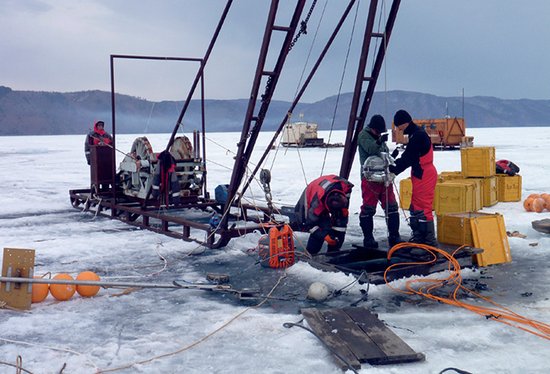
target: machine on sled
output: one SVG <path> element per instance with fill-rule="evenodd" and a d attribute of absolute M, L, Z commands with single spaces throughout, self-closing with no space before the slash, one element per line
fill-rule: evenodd
<path fill-rule="evenodd" d="M 92 211 L 96 214 L 115 219 L 173 237 L 196 242 L 211 248 L 223 247 L 233 238 L 258 230 L 265 231 L 268 224 L 285 221 L 280 217 L 285 213 L 268 202 L 268 207 L 246 204 L 242 198 L 259 171 L 273 146 L 346 21 L 353 12 L 356 1 L 352 0 L 342 6 L 343 12 L 318 57 L 285 113 L 271 140 L 253 170 L 249 173 L 249 163 L 288 54 L 296 49 L 299 38 L 307 33 L 307 23 L 315 7 L 315 0 L 303 20 L 306 0 L 295 0 L 294 10 L 286 22 L 278 15 L 279 1 L 273 0 L 270 5 L 252 87 L 229 183 L 225 185 L 221 198 L 212 199 L 207 191 L 207 173 L 205 143 L 205 125 L 204 72 L 213 48 L 233 2 L 227 2 L 206 52 L 202 58 L 189 58 L 158 56 L 111 55 L 112 148 L 96 149 L 97 158 L 92 165 L 91 188 L 69 190 L 71 202 L 75 208 Z M 197 72 L 167 145 L 163 152 L 155 153 L 146 137 L 137 138 L 120 163 L 118 173 L 115 166 L 116 134 L 116 98 L 114 71 L 115 63 L 122 59 L 181 61 L 198 65 Z M 348 179 L 357 147 L 357 136 L 364 126 L 400 4 L 400 0 L 393 0 L 388 13 L 382 11 L 375 0 L 371 2 L 365 17 L 358 17 L 364 21 L 363 43 L 360 51 L 344 147 L 339 176 Z M 193 142 L 184 136 L 176 137 L 197 88 L 200 86 L 201 130 L 193 133 Z"/>

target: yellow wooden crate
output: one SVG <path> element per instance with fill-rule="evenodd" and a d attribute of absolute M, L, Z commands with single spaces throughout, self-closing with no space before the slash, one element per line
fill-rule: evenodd
<path fill-rule="evenodd" d="M 479 204 L 479 194 L 475 183 L 455 181 L 447 182 L 436 184 L 434 203 L 434 209 L 437 214 L 454 213 L 469 212 L 473 212 L 480 209 Z"/>
<path fill-rule="evenodd" d="M 461 170 L 464 177 L 487 177 L 494 176 L 496 172 L 496 168 L 495 147 L 469 147 L 467 148 L 461 148 Z"/>
<path fill-rule="evenodd" d="M 481 205 L 484 207 L 489 207 L 495 205 L 498 201 L 497 180 L 497 176 L 481 178 L 468 178 L 467 180 L 479 181 L 481 188 Z"/>
<path fill-rule="evenodd" d="M 438 174 L 438 182 L 445 182 L 450 180 L 459 179 L 463 179 L 464 177 L 461 171 L 443 171 Z"/>
<path fill-rule="evenodd" d="M 481 210 L 483 207 L 483 184 L 481 178 L 466 178 L 462 179 L 455 179 L 450 181 L 452 182 L 465 183 L 469 183 L 473 184 L 475 188 L 474 193 L 474 211 Z"/>
<path fill-rule="evenodd" d="M 473 240 L 475 247 L 483 249 L 483 253 L 474 255 L 474 259 L 479 266 L 486 266 L 494 264 L 507 263 L 512 261 L 510 249 L 503 216 L 497 213 L 491 217 L 485 216 L 474 217 L 471 221 L 471 225 Z"/>
<path fill-rule="evenodd" d="M 409 209 L 411 201 L 412 195 L 412 181 L 410 177 L 408 178 L 402 179 L 399 184 L 399 203 L 401 208 L 404 209 Z"/>
<path fill-rule="evenodd" d="M 466 213 L 450 213 L 437 215 L 437 238 L 438 242 L 448 244 L 460 246 L 461 245 L 474 246 L 470 222 L 473 217 L 483 215 L 486 213 L 472 212 Z"/>
<path fill-rule="evenodd" d="M 522 184 L 522 177 L 518 174 L 514 176 L 509 176 L 505 174 L 497 174 L 497 195 L 498 201 L 503 202 L 513 202 L 521 200 Z"/>
<path fill-rule="evenodd" d="M 484 266 L 501 263 L 511 262 L 511 254 L 503 216 L 497 213 L 491 214 L 476 212 L 471 212 L 467 213 L 456 213 L 437 215 L 437 238 L 439 242 L 458 246 L 465 245 L 483 249 L 482 253 L 474 255 L 474 261 L 480 266 Z"/>

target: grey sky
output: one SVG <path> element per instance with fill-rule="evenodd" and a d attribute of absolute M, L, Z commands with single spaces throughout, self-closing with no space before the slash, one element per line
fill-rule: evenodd
<path fill-rule="evenodd" d="M 109 54 L 128 54 L 195 57 L 203 56 L 225 2 L 225 0 L 0 0 L 0 52 L 0 84 L 19 90 L 56 91 L 65 92 L 95 89 L 110 90 Z M 550 51 L 547 47 L 550 39 L 550 2 L 546 0 L 403 0 L 390 43 L 385 69 L 377 86 L 377 91 L 401 89 L 447 96 L 460 96 L 463 88 L 466 96 L 480 95 L 514 99 L 521 98 L 550 99 Z M 206 70 L 206 97 L 219 99 L 248 97 L 269 4 L 268 0 L 235 0 Z M 116 63 L 117 91 L 155 100 L 183 99 L 187 94 L 190 81 L 197 66 L 189 63 L 120 61 Z M 338 93 L 353 17 L 349 18 L 344 31 L 303 100 L 314 101 Z M 293 95 L 326 0 L 319 0 L 307 33 L 301 39 L 290 57 L 275 98 L 290 100 Z M 343 0 L 329 0 L 312 55 L 316 55 L 347 2 Z M 351 51 L 342 92 L 352 91 L 357 58 Z M 352 51 L 357 51 L 363 23 L 357 22 Z M 281 0 L 281 6 L 288 12 L 296 1 Z M 368 1 L 361 0 L 361 10 L 367 6 Z M 388 8 L 392 1 L 385 0 Z"/>

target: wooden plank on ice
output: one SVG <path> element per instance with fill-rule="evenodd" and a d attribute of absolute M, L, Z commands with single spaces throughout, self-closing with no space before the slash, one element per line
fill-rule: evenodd
<path fill-rule="evenodd" d="M 357 307 L 348 307 L 343 309 L 345 313 L 349 315 L 355 322 L 376 345 L 384 352 L 384 356 L 381 356 L 366 360 L 371 364 L 390 364 L 410 362 L 424 360 L 425 356 L 421 353 L 417 353 L 386 326 L 373 314 L 365 308 Z"/>
<path fill-rule="evenodd" d="M 333 331 L 337 331 L 339 337 L 344 341 L 360 362 L 369 362 L 369 360 L 376 359 L 380 357 L 386 357 L 386 355 L 376 344 L 357 324 L 352 318 L 341 309 L 329 309 L 321 311 L 325 319 L 325 320 L 331 327 Z"/>
<path fill-rule="evenodd" d="M 339 367 L 342 369 L 348 369 L 348 364 L 355 369 L 360 369 L 361 367 L 360 363 L 356 356 L 352 353 L 346 344 L 330 326 L 326 321 L 322 313 L 317 308 L 308 308 L 300 310 L 303 316 L 304 316 L 308 324 L 318 337 L 329 349 L 333 354 Z M 344 359 L 347 363 L 341 360 L 335 353 Z"/>

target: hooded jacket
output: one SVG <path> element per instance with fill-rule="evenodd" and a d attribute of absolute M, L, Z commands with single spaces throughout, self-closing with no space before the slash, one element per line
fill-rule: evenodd
<path fill-rule="evenodd" d="M 90 145 L 108 145 L 112 144 L 112 136 L 108 133 L 102 128 L 99 128 L 98 124 L 104 121 L 95 121 L 93 130 L 87 134 L 84 147 L 85 147 L 85 154 L 87 161 L 88 165 L 90 165 Z"/>

